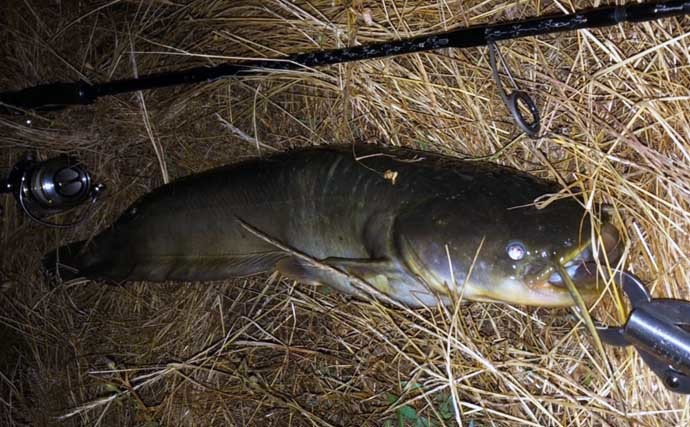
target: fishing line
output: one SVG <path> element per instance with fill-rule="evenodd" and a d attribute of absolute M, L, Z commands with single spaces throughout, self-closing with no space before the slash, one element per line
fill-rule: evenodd
<path fill-rule="evenodd" d="M 143 90 L 214 81 L 221 78 L 257 75 L 273 70 L 292 70 L 337 64 L 449 48 L 463 49 L 488 45 L 492 71 L 502 99 L 518 127 L 532 137 L 537 136 L 540 126 L 540 118 L 537 106 L 530 96 L 514 84 L 515 91 L 506 93 L 499 78 L 495 61 L 498 50 L 497 43 L 501 41 L 556 33 L 581 29 L 611 26 L 626 22 L 637 23 L 690 14 L 690 0 L 673 0 L 666 1 L 617 5 L 577 11 L 570 14 L 556 14 L 484 25 L 471 26 L 443 32 L 392 41 L 368 44 L 344 48 L 291 54 L 281 58 L 242 61 L 235 63 L 226 63 L 211 67 L 199 67 L 182 70 L 143 75 L 136 78 L 115 80 L 91 85 L 85 81 L 50 83 L 15 91 L 0 93 L 0 112 L 20 114 L 29 109 L 55 110 L 72 105 L 85 105 L 94 103 L 98 98 Z M 520 102 L 532 117 L 531 121 L 521 113 Z M 506 67 L 509 78 L 514 83 L 510 70 Z"/>

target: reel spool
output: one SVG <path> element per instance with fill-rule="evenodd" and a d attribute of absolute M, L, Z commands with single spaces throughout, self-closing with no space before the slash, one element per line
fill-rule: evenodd
<path fill-rule="evenodd" d="M 13 194 L 24 213 L 36 222 L 46 226 L 62 228 L 72 227 L 83 221 L 84 217 L 72 223 L 61 224 L 47 221 L 43 219 L 50 216 L 63 213 L 80 205 L 89 199 L 93 205 L 105 187 L 101 184 L 94 185 L 88 170 L 73 157 L 63 155 L 43 161 L 36 161 L 33 156 L 29 155 L 14 166 L 8 178 L 1 183 L 0 193 L 9 193 Z"/>

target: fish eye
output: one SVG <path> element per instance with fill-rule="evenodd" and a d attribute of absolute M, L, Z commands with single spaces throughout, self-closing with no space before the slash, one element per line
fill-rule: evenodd
<path fill-rule="evenodd" d="M 506 247 L 506 252 L 511 259 L 515 261 L 522 260 L 526 256 L 527 252 L 525 245 L 520 242 L 510 242 Z"/>

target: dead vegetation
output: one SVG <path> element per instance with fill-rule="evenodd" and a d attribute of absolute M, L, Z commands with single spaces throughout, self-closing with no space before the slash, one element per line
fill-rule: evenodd
<path fill-rule="evenodd" d="M 59 153 L 77 154 L 110 189 L 91 219 L 72 231 L 49 230 L 26 221 L 9 197 L 2 198 L 0 278 L 0 424 L 6 425 L 355 426 L 373 425 L 558 426 L 687 426 L 690 422 L 688 398 L 668 393 L 633 351 L 607 350 L 613 375 L 585 329 L 566 311 L 483 304 L 463 305 L 456 310 L 405 311 L 354 301 L 323 289 L 291 283 L 274 276 L 226 283 L 104 285 L 85 281 L 50 288 L 39 271 L 40 255 L 57 245 L 96 233 L 138 196 L 170 179 L 249 157 L 305 145 L 360 141 L 409 146 L 463 156 L 482 156 L 566 183 L 589 200 L 609 202 L 627 239 L 625 263 L 651 285 L 655 295 L 687 299 L 690 238 L 690 92 L 689 22 L 686 18 L 502 42 L 501 49 L 523 87 L 535 96 L 543 114 L 543 136 L 534 141 L 518 134 L 491 80 L 486 48 L 446 51 L 216 82 L 102 99 L 95 105 L 31 116 L 31 124 L 18 117 L 0 117 L 0 167 L 7 171 L 25 151 L 34 150 L 46 157 Z M 97 82 L 242 58 L 278 57 L 283 54 L 386 40 L 469 25 L 588 7 L 590 2 L 370 1 L 116 1 L 48 2 L 5 0 L 0 14 L 3 60 L 0 64 L 0 88 L 4 90 L 57 80 Z M 622 305 L 609 290 L 596 311 L 613 322 L 622 319 Z"/>

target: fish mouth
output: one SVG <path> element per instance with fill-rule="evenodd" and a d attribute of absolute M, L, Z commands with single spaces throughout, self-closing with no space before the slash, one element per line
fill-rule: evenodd
<path fill-rule="evenodd" d="M 607 260 L 610 263 L 614 263 L 620 254 L 620 237 L 617 229 L 608 223 L 601 228 L 601 240 L 594 243 L 590 241 L 575 251 L 561 258 L 563 269 L 567 274 L 569 278 L 578 289 L 585 292 L 592 291 L 597 279 L 597 259 L 594 248 L 597 244 L 599 261 Z M 546 282 L 550 285 L 557 288 L 567 289 L 566 284 L 560 273 L 552 265 L 542 273 L 542 277 L 548 275 Z"/>
<path fill-rule="evenodd" d="M 595 273 L 596 267 L 591 244 L 587 244 L 581 251 L 577 253 L 575 257 L 563 264 L 563 268 L 567 273 L 570 279 L 576 284 L 591 277 Z M 552 271 L 547 281 L 550 284 L 557 287 L 566 287 L 565 281 L 559 272 L 550 267 L 548 271 Z"/>

